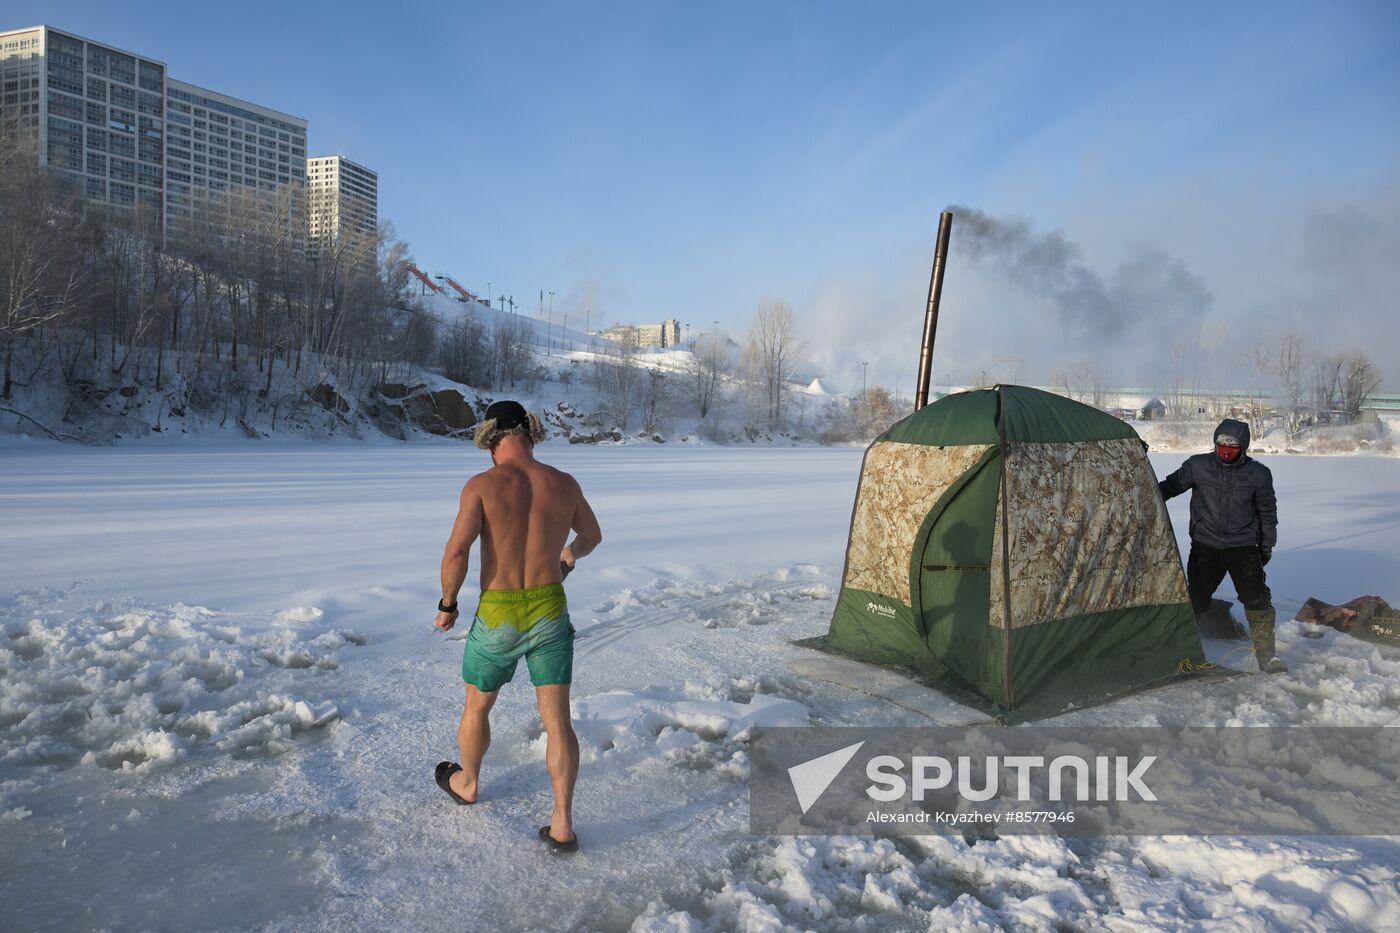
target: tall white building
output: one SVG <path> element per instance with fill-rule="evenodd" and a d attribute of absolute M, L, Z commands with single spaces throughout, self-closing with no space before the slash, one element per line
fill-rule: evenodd
<path fill-rule="evenodd" d="M 164 239 L 178 241 L 207 202 L 225 198 L 229 192 L 253 192 L 267 210 L 285 206 L 284 222 L 294 229 L 299 244 L 305 228 L 305 160 L 307 120 L 168 78 L 165 63 L 43 25 L 0 34 L 0 120 L 17 119 L 37 132 L 40 163 L 75 179 L 86 200 L 119 208 L 141 207 Z"/>
<path fill-rule="evenodd" d="M 377 173 L 343 156 L 312 157 L 307 162 L 309 212 L 308 223 L 308 256 L 314 259 L 321 255 L 328 244 L 350 238 L 350 246 L 357 254 L 356 241 L 366 247 L 373 243 L 378 228 L 377 197 Z"/>
<path fill-rule="evenodd" d="M 141 207 L 152 225 L 165 229 L 165 63 L 42 25 L 0 34 L 0 121 L 15 121 L 37 133 L 39 162 L 75 180 L 86 199 L 120 208 Z"/>

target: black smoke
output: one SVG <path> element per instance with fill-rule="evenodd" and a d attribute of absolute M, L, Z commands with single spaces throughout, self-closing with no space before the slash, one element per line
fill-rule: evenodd
<path fill-rule="evenodd" d="M 1024 218 L 994 217 L 978 209 L 952 205 L 946 209 L 954 214 L 951 249 L 956 259 L 964 259 L 1026 295 L 1028 299 L 1047 305 L 1074 338 L 1098 349 L 1108 349 L 1116 344 L 1170 341 L 1173 334 L 1187 328 L 1193 329 L 1214 302 L 1208 287 L 1180 260 L 1154 244 L 1135 245 L 1129 259 L 1105 275 L 1086 264 L 1083 250 L 1058 230 L 1038 231 Z"/>

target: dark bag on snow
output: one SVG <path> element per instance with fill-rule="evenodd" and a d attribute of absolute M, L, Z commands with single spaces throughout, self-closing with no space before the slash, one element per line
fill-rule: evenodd
<path fill-rule="evenodd" d="M 1400 646 L 1400 612 L 1390 606 L 1384 599 L 1374 596 L 1363 596 L 1341 605 L 1332 605 L 1310 597 L 1296 617 L 1299 621 L 1327 626 L 1368 641 Z"/>

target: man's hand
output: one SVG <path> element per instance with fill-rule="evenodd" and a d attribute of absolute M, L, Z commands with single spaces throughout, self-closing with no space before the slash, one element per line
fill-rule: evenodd
<path fill-rule="evenodd" d="M 570 570 L 573 569 L 577 559 L 569 546 L 567 546 L 561 551 L 560 558 L 560 563 Z"/>
<path fill-rule="evenodd" d="M 436 627 L 444 631 L 448 631 L 453 628 L 459 614 L 459 610 L 454 610 L 451 612 L 438 612 L 435 623 Z"/>
<path fill-rule="evenodd" d="M 1261 566 L 1265 566 L 1270 562 L 1274 548 L 1268 547 L 1259 547 L 1259 553 Z"/>

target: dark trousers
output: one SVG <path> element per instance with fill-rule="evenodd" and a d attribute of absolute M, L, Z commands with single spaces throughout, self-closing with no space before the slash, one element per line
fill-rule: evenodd
<path fill-rule="evenodd" d="M 1188 591 L 1194 612 L 1199 615 L 1208 611 L 1214 593 L 1228 572 L 1240 600 L 1246 610 L 1272 610 L 1271 596 L 1258 548 L 1252 547 L 1220 549 L 1193 542 L 1187 562 Z"/>

